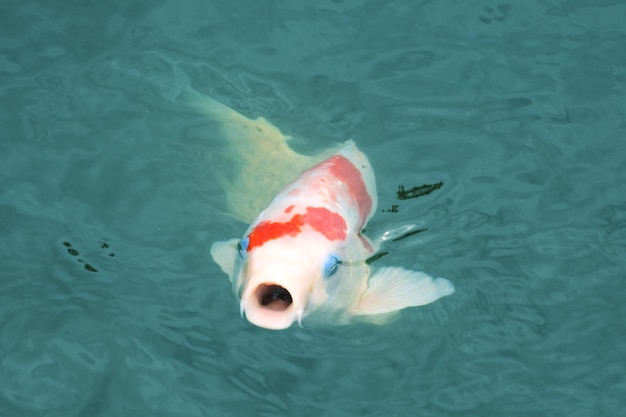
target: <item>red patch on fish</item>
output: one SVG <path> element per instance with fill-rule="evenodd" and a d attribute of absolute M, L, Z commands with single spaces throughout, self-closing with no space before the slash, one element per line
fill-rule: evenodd
<path fill-rule="evenodd" d="M 308 225 L 314 230 L 324 235 L 327 239 L 332 240 L 345 239 L 347 226 L 345 220 L 339 214 L 322 207 L 307 207 L 305 214 L 295 214 L 288 222 L 280 222 L 264 221 L 258 224 L 252 231 L 249 236 L 249 244 L 246 251 L 249 251 L 256 247 L 262 246 L 267 241 L 280 238 L 284 236 L 290 236 L 294 237 L 301 232 L 303 226 Z"/>
<path fill-rule="evenodd" d="M 321 164 L 329 164 L 329 171 L 339 180 L 346 184 L 350 194 L 354 200 L 358 208 L 362 225 L 372 209 L 372 200 L 367 190 L 360 171 L 352 162 L 343 156 L 339 155 L 335 155 Z"/>
<path fill-rule="evenodd" d="M 339 214 L 322 207 L 308 207 L 304 217 L 305 223 L 312 227 L 315 230 L 323 234 L 328 240 L 344 240 L 346 237 L 346 230 L 347 226 L 345 220 Z"/>
<path fill-rule="evenodd" d="M 284 212 L 288 214 L 289 213 L 291 212 L 294 207 L 294 205 L 291 205 L 287 207 L 284 211 Z"/>

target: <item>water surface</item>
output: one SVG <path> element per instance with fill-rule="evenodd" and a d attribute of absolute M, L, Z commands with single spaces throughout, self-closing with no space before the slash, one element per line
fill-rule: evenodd
<path fill-rule="evenodd" d="M 626 408 L 625 316 L 626 176 L 626 58 L 623 2 L 579 0 L 517 3 L 436 1 L 175 1 L 5 1 L 0 8 L 0 416 L 561 416 L 620 415 Z M 380 211 L 367 228 L 373 233 L 411 222 L 429 230 L 396 243 L 379 263 L 421 270 L 453 280 L 457 293 L 430 305 L 405 311 L 388 326 L 305 327 L 276 332 L 258 329 L 241 319 L 227 279 L 207 254 L 212 241 L 241 235 L 247 227 L 228 216 L 215 173 L 229 173 L 229 152 L 210 121 L 177 94 L 187 86 L 215 98 L 249 117 L 263 116 L 294 138 L 293 147 L 308 154 L 352 137 L 369 157 L 377 173 Z M 443 187 L 422 198 L 397 201 L 396 188 L 444 181 Z"/>

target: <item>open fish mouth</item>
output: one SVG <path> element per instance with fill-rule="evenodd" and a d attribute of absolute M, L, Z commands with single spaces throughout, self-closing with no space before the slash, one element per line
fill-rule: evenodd
<path fill-rule="evenodd" d="M 293 302 L 292 296 L 288 290 L 281 286 L 276 284 L 261 284 L 256 288 L 255 295 L 257 303 L 264 308 L 279 311 L 283 311 L 289 308 Z"/>

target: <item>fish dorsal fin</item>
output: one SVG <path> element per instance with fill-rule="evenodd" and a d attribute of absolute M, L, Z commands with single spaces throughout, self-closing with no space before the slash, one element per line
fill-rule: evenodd
<path fill-rule="evenodd" d="M 413 307 L 428 304 L 442 297 L 454 293 L 454 287 L 449 281 L 443 278 L 433 278 L 421 272 L 409 270 L 399 267 L 382 267 L 374 275 L 369 278 L 366 291 L 361 296 L 351 312 L 355 315 L 376 315 L 390 313 L 408 307 Z"/>
<path fill-rule="evenodd" d="M 310 157 L 299 154 L 290 148 L 288 142 L 290 138 L 282 134 L 279 129 L 261 117 L 253 120 L 246 117 L 227 106 L 209 97 L 196 92 L 189 92 L 191 102 L 198 108 L 218 123 L 221 134 L 234 152 L 233 158 L 235 165 L 233 169 L 234 175 L 218 174 L 218 179 L 225 190 L 229 213 L 247 223 L 251 222 L 260 212 L 268 206 L 271 200 L 281 189 L 302 172 L 332 154 L 336 149 Z"/>
<path fill-rule="evenodd" d="M 220 267 L 224 273 L 228 275 L 230 280 L 232 281 L 233 277 L 235 262 L 237 254 L 237 245 L 239 241 L 238 239 L 229 239 L 231 240 L 214 242 L 211 247 L 210 252 L 213 259 Z"/>

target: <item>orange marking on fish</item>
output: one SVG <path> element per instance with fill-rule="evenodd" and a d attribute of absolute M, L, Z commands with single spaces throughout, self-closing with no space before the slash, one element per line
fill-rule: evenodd
<path fill-rule="evenodd" d="M 362 222 L 360 226 L 363 226 L 367 216 L 369 215 L 372 208 L 372 199 L 368 192 L 361 173 L 355 165 L 348 159 L 341 155 L 336 155 L 321 163 L 320 165 L 328 165 L 329 172 L 336 178 L 346 184 L 349 192 L 359 210 L 360 218 Z"/>
<path fill-rule="evenodd" d="M 307 207 L 305 214 L 296 213 L 288 222 L 279 222 L 265 221 L 258 224 L 252 231 L 249 236 L 249 244 L 246 251 L 248 251 L 261 246 L 268 241 L 286 236 L 290 236 L 294 237 L 302 231 L 302 226 L 308 225 L 314 230 L 324 235 L 327 239 L 332 240 L 345 239 L 347 235 L 347 226 L 345 220 L 339 214 L 322 207 Z"/>

